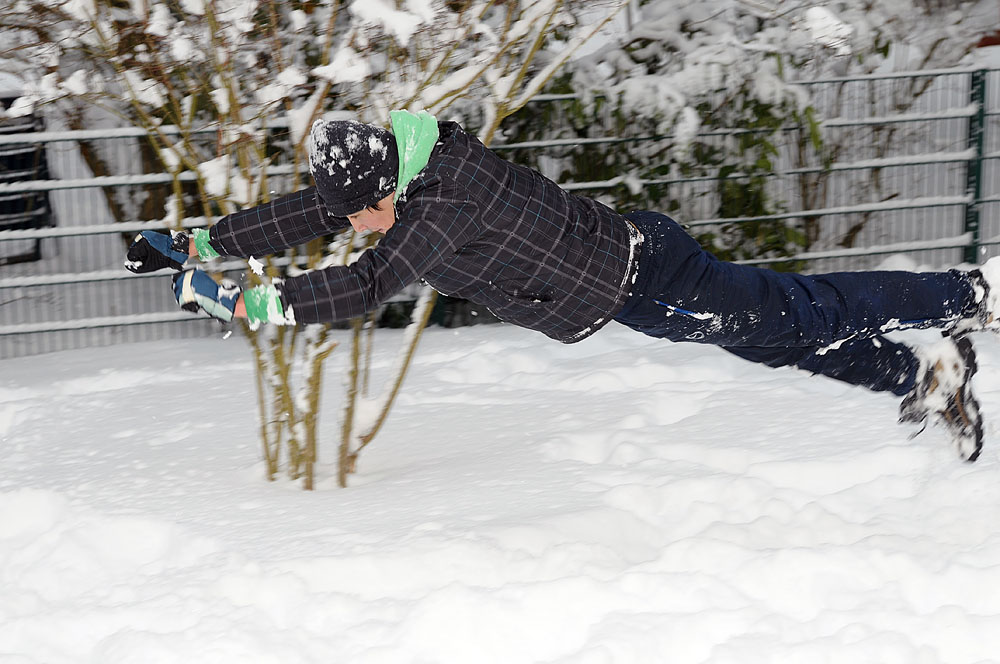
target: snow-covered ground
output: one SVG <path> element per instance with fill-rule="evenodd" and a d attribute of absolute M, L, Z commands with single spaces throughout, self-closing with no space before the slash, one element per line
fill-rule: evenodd
<path fill-rule="evenodd" d="M 968 663 L 1000 660 L 1000 339 L 977 336 L 981 370 L 976 382 L 987 419 L 987 449 L 974 466 L 958 461 L 938 429 L 907 441 L 908 430 L 895 425 L 897 400 L 791 370 L 772 370 L 743 362 L 716 349 L 654 341 L 614 325 L 583 343 L 565 347 L 532 332 L 497 326 L 428 331 L 406 388 L 384 433 L 364 454 L 351 489 L 336 489 L 331 478 L 338 414 L 338 360 L 330 360 L 321 488 L 305 493 L 295 483 L 263 481 L 258 447 L 254 380 L 249 353 L 240 339 L 159 342 L 0 361 L 0 660 L 3 664 L 255 662 L 658 663 Z M 379 331 L 379 362 L 389 365 L 398 331 Z"/>

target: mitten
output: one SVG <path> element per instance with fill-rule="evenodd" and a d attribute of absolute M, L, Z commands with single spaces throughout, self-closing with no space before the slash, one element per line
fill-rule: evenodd
<path fill-rule="evenodd" d="M 125 267 L 135 273 L 145 273 L 167 268 L 181 270 L 188 257 L 189 245 L 189 237 L 185 232 L 145 230 L 139 233 L 127 251 Z"/>
<path fill-rule="evenodd" d="M 290 312 L 285 314 L 279 293 L 274 285 L 259 286 L 242 291 L 236 283 L 226 278 L 218 283 L 204 271 L 193 269 L 176 274 L 173 278 L 173 289 L 176 300 L 183 309 L 196 313 L 201 310 L 218 319 L 228 322 L 233 318 L 237 302 L 242 294 L 247 319 L 252 325 L 264 322 L 280 324 L 295 324 Z"/>
<path fill-rule="evenodd" d="M 241 289 L 234 281 L 225 279 L 219 284 L 208 274 L 202 270 L 194 269 L 175 274 L 172 281 L 175 298 L 182 309 L 195 313 L 202 311 L 215 318 L 227 322 L 232 320 Z"/>
<path fill-rule="evenodd" d="M 282 301 L 277 289 L 274 285 L 261 285 L 243 291 L 243 300 L 247 318 L 252 326 L 262 322 L 268 322 L 282 325 L 295 324 L 290 310 L 286 313 L 283 308 Z"/>

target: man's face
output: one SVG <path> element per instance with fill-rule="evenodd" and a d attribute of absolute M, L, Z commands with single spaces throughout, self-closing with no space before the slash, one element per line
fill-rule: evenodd
<path fill-rule="evenodd" d="M 395 209 L 393 203 L 393 196 L 391 194 L 377 203 L 380 210 L 365 209 L 353 214 L 346 215 L 355 231 L 359 232 L 368 231 L 376 231 L 384 234 L 395 224 Z"/>

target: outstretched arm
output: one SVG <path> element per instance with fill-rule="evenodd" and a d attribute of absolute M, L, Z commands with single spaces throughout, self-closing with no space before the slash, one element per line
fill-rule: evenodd
<path fill-rule="evenodd" d="M 228 215 L 209 229 L 195 229 L 190 235 L 184 232 L 147 230 L 139 233 L 127 251 L 125 265 L 131 272 L 144 273 L 167 268 L 182 270 L 189 256 L 199 256 L 203 261 L 222 255 L 248 258 L 252 256 L 267 256 L 322 236 L 336 233 L 349 227 L 347 219 L 330 216 L 315 192 L 315 188 L 308 188 L 263 204 Z"/>
<path fill-rule="evenodd" d="M 449 259 L 459 248 L 475 239 L 481 232 L 481 214 L 478 207 L 461 188 L 449 183 L 410 193 L 408 204 L 400 210 L 400 217 L 377 246 L 364 252 L 355 263 L 347 266 L 333 266 L 286 278 L 279 288 L 286 311 L 294 307 L 295 319 L 301 323 L 328 322 L 352 318 L 373 310 L 388 298 L 422 277 L 433 267 Z"/>
<path fill-rule="evenodd" d="M 224 217 L 209 229 L 207 238 L 199 242 L 191 242 L 202 246 L 189 248 L 190 255 L 196 255 L 206 242 L 216 254 L 243 257 L 271 255 L 321 236 L 336 233 L 349 227 L 347 219 L 330 216 L 316 193 L 315 186 L 278 198 L 270 202 L 233 213 Z"/>

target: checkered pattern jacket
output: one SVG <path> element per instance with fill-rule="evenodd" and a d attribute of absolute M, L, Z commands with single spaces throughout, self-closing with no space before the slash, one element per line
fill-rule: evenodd
<path fill-rule="evenodd" d="M 485 305 L 501 320 L 536 330 L 565 343 L 576 342 L 597 330 L 624 306 L 633 279 L 640 235 L 623 217 L 598 202 L 567 193 L 535 171 L 503 160 L 454 122 L 440 122 L 440 137 L 427 166 L 412 180 L 396 204 L 397 220 L 378 244 L 348 266 L 334 266 L 287 278 L 279 288 L 286 309 L 292 306 L 297 323 L 338 321 L 367 313 L 411 283 L 422 279 L 440 292 Z M 346 219 L 329 216 L 315 190 L 310 188 L 222 218 L 210 231 L 210 243 L 220 254 L 245 257 L 268 255 L 350 227 Z"/>

